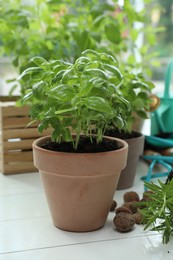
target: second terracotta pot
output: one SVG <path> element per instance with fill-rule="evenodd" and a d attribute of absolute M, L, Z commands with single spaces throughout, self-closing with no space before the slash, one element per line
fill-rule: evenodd
<path fill-rule="evenodd" d="M 144 144 L 144 135 L 138 132 L 139 136 L 134 138 L 126 139 L 125 140 L 128 144 L 129 147 L 128 152 L 127 164 L 125 168 L 122 172 L 119 180 L 117 188 L 118 190 L 122 189 L 126 189 L 131 187 L 133 186 L 136 174 L 137 167 L 140 156 L 143 154 Z"/>

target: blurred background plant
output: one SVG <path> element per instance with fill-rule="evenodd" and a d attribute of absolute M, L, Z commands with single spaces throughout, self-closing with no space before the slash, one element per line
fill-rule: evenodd
<path fill-rule="evenodd" d="M 160 28 L 155 35 L 156 41 L 155 45 L 152 46 L 151 51 L 156 52 L 157 54 L 160 65 L 159 67 L 153 67 L 152 69 L 153 73 L 152 74 L 154 79 L 158 81 L 163 81 L 166 72 L 166 68 L 173 58 L 173 43 L 172 45 L 173 39 L 173 1 L 171 0 L 153 0 L 155 1 L 151 1 L 149 13 L 150 13 L 152 26 L 156 28 Z"/>
<path fill-rule="evenodd" d="M 0 0 L 0 35 L 1 41 L 0 52 L 1 56 L 7 56 L 11 58 L 10 61 L 16 69 L 16 73 L 19 74 L 28 66 L 33 66 L 28 62 L 33 56 L 38 55 L 50 60 L 59 58 L 68 61 L 75 61 L 85 49 L 92 49 L 101 52 L 106 52 L 118 58 L 120 69 L 125 71 L 134 70 L 137 72 L 143 72 L 147 77 L 151 78 L 152 74 L 151 66 L 158 66 L 157 53 L 154 48 L 156 41 L 156 34 L 164 28 L 153 26 L 150 14 L 151 0 L 135 1 L 125 1 L 87 0 L 58 0 L 38 0 L 34 1 L 8 0 Z M 25 92 L 25 83 L 20 81 L 20 96 Z M 8 83 L 12 84 L 11 94 L 17 86 L 14 79 L 10 79 Z"/>

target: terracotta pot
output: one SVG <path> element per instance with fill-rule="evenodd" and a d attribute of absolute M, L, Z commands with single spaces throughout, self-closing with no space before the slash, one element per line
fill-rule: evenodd
<path fill-rule="evenodd" d="M 96 230 L 104 226 L 110 209 L 121 171 L 126 166 L 128 147 L 127 142 L 117 139 L 118 144 L 121 148 L 115 151 L 96 153 L 71 153 L 55 152 L 41 148 L 41 145 L 51 137 L 37 139 L 33 144 L 34 163 L 40 172 L 48 203 L 54 225 L 64 230 L 80 232 Z M 109 139 L 116 139 L 110 137 Z"/>
<path fill-rule="evenodd" d="M 144 135 L 140 133 L 139 132 L 139 136 L 134 138 L 126 139 L 125 140 L 128 144 L 129 148 L 128 151 L 128 155 L 126 168 L 122 171 L 118 184 L 117 188 L 118 190 L 122 189 L 126 189 L 131 187 L 133 186 L 137 168 L 138 160 L 139 162 L 139 157 L 143 154 L 144 144 Z"/>

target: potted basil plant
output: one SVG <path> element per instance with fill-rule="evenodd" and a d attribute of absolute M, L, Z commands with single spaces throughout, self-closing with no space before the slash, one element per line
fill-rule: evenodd
<path fill-rule="evenodd" d="M 124 75 L 124 79 L 120 87 L 120 90 L 123 96 L 128 100 L 131 105 L 131 109 L 127 111 L 126 123 L 127 127 L 124 129 L 118 129 L 113 125 L 106 130 L 106 135 L 120 138 L 124 140 L 128 143 L 129 147 L 128 152 L 128 158 L 126 167 L 123 171 L 120 177 L 117 189 L 126 189 L 132 187 L 134 183 L 136 174 L 137 166 L 140 157 L 143 153 L 144 145 L 144 135 L 141 130 L 134 127 L 134 123 L 136 122 L 136 118 L 145 119 L 148 117 L 148 111 L 150 111 L 150 107 L 152 103 L 151 92 L 154 87 L 154 84 L 146 79 L 142 73 L 134 73 L 126 71 L 122 74 Z"/>
<path fill-rule="evenodd" d="M 39 170 L 42 180 L 54 225 L 64 230 L 73 231 L 87 231 L 96 230 L 104 226 L 110 209 L 121 171 L 126 165 L 128 146 L 126 142 L 120 139 L 104 136 L 105 131 L 109 125 L 110 121 L 114 123 L 118 129 L 126 128 L 126 114 L 130 106 L 129 102 L 125 99 L 119 89 L 123 79 L 122 75 L 118 67 L 118 63 L 114 57 L 105 53 L 98 53 L 92 50 L 86 50 L 82 54 L 74 63 L 70 63 L 59 60 L 48 61 L 40 57 L 36 57 L 32 58 L 32 64 L 37 64 L 33 67 L 28 68 L 20 75 L 19 79 L 25 80 L 27 90 L 21 101 L 22 103 L 31 105 L 31 115 L 33 122 L 39 121 L 38 131 L 41 132 L 50 126 L 54 129 L 51 136 L 40 138 L 33 143 L 34 163 Z"/>

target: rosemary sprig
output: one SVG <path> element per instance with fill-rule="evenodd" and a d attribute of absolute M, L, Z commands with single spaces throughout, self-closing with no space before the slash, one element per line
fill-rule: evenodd
<path fill-rule="evenodd" d="M 153 183 L 149 183 L 145 182 L 145 186 L 148 190 L 152 191 L 151 193 L 147 193 L 149 200 L 137 203 L 139 207 L 143 207 L 140 210 L 143 217 L 144 229 L 145 230 L 149 228 L 150 230 L 155 231 L 162 232 L 162 240 L 163 244 L 169 242 L 171 236 L 173 236 L 173 179 L 169 181 L 168 180 L 167 184 L 163 183 L 159 180 L 158 181 L 158 185 Z"/>

